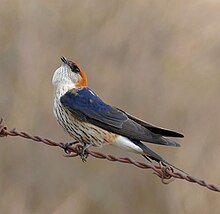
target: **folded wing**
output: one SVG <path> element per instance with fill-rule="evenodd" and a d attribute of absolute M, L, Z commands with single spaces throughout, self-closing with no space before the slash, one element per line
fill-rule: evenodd
<path fill-rule="evenodd" d="M 105 103 L 92 91 L 88 88 L 83 88 L 81 89 L 74 89 L 68 92 L 62 96 L 60 100 L 63 106 L 67 109 L 72 113 L 74 117 L 92 124 L 111 132 L 133 139 L 147 142 L 157 144 L 172 146 L 180 146 L 172 140 L 162 137 L 167 136 L 182 137 L 182 135 L 173 131 L 165 130 L 158 128 L 136 118 L 128 114 L 121 110 L 111 106 Z"/>
<path fill-rule="evenodd" d="M 133 120 L 137 123 L 146 128 L 152 132 L 156 134 L 157 134 L 167 137 L 180 137 L 180 138 L 184 137 L 184 135 L 180 133 L 170 130 L 158 127 L 155 126 L 140 119 L 131 115 L 124 111 L 123 111 L 128 117 L 129 118 Z"/>

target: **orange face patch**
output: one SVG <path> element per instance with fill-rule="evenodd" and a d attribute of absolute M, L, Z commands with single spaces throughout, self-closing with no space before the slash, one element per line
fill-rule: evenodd
<path fill-rule="evenodd" d="M 88 86 L 88 82 L 87 77 L 84 71 L 80 68 L 80 73 L 81 79 L 79 81 L 76 86 L 81 88 L 86 87 Z"/>

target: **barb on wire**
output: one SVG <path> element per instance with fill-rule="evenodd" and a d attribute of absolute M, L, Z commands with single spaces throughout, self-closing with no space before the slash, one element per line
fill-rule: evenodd
<path fill-rule="evenodd" d="M 87 153 L 93 157 L 101 159 L 105 159 L 111 161 L 124 163 L 131 164 L 137 167 L 144 169 L 151 169 L 155 175 L 156 175 L 161 178 L 162 183 L 167 184 L 171 182 L 174 178 L 185 180 L 192 183 L 196 183 L 209 189 L 216 192 L 220 192 L 220 189 L 214 185 L 210 184 L 209 185 L 206 181 L 199 179 L 198 179 L 192 176 L 182 172 L 175 172 L 172 166 L 165 166 L 162 164 L 154 164 L 145 162 L 145 163 L 137 161 L 134 161 L 133 159 L 126 157 L 116 157 L 112 155 L 88 150 Z M 60 142 L 56 142 L 52 140 L 35 135 L 32 135 L 26 132 L 20 132 L 15 129 L 8 130 L 7 126 L 3 125 L 3 119 L 0 119 L 0 137 L 13 136 L 19 136 L 23 138 L 30 139 L 34 141 L 39 142 L 46 144 L 50 146 L 54 146 L 62 148 L 67 153 L 64 157 L 75 157 L 79 155 L 80 153 L 81 145 L 69 146 L 65 143 Z"/>

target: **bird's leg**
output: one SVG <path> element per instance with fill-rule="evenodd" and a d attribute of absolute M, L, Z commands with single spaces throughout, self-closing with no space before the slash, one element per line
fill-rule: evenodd
<path fill-rule="evenodd" d="M 69 154 L 70 152 L 70 150 L 71 146 L 76 144 L 80 142 L 76 141 L 72 141 L 74 142 L 70 142 L 63 144 L 63 148 L 65 152 L 65 153 Z"/>
<path fill-rule="evenodd" d="M 83 162 L 87 162 L 86 161 L 88 157 L 88 154 L 87 149 L 91 147 L 92 145 L 93 144 L 88 144 L 84 143 L 83 147 L 80 149 L 79 154 Z"/>

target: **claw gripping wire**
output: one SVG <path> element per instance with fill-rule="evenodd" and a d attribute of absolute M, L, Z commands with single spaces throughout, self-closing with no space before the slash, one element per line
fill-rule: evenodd
<path fill-rule="evenodd" d="M 203 186 L 207 188 L 212 191 L 219 192 L 220 192 L 220 189 L 214 185 L 210 184 L 209 185 L 206 181 L 199 179 L 198 179 L 190 175 L 178 172 L 179 171 L 175 172 L 172 166 L 165 166 L 162 164 L 155 164 L 144 162 L 134 161 L 133 159 L 126 157 L 116 157 L 112 155 L 108 154 L 105 154 L 98 152 L 87 150 L 87 154 L 95 158 L 104 159 L 115 162 L 130 164 L 142 169 L 151 169 L 155 175 L 156 175 L 161 178 L 162 183 L 164 184 L 168 184 L 174 180 L 172 179 L 180 179 Z M 65 143 L 61 142 L 56 142 L 52 140 L 35 135 L 32 135 L 26 132 L 20 132 L 15 129 L 8 130 L 7 125 L 6 127 L 3 123 L 3 119 L 1 117 L 0 122 L 0 137 L 14 136 L 18 136 L 24 138 L 33 140 L 33 141 L 42 143 L 46 144 L 50 146 L 54 146 L 59 147 L 64 150 L 66 154 L 63 156 L 68 157 L 75 157 L 80 155 L 80 152 L 82 148 L 82 145 L 78 144 L 74 145 L 70 143 L 69 145 Z"/>

